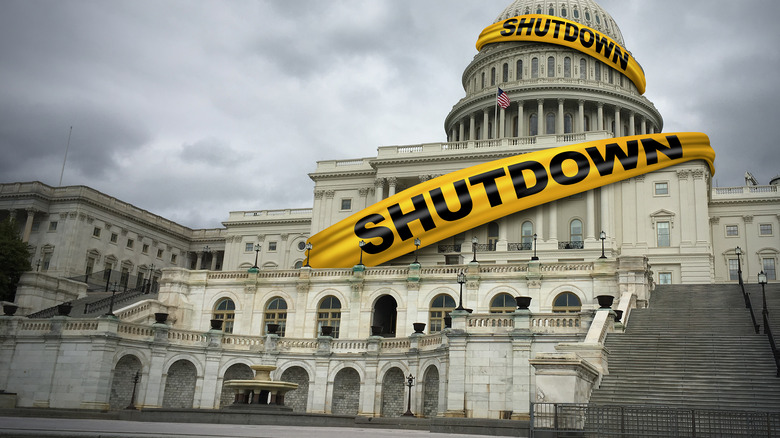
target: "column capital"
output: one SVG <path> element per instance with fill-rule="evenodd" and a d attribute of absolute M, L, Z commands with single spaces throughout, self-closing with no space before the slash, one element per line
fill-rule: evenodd
<path fill-rule="evenodd" d="M 384 178 L 377 178 L 376 180 L 375 178 L 374 185 L 376 187 L 380 187 L 384 185 Z"/>
<path fill-rule="evenodd" d="M 584 105 L 586 101 L 585 99 L 578 99 L 578 103 L 580 106 L 584 106 Z"/>
<path fill-rule="evenodd" d="M 546 99 L 540 98 L 539 99 L 538 97 L 537 102 L 539 105 L 543 105 L 545 100 Z"/>
<path fill-rule="evenodd" d="M 565 99 L 563 98 L 558 98 L 557 100 L 559 105 L 561 105 L 565 103 Z"/>

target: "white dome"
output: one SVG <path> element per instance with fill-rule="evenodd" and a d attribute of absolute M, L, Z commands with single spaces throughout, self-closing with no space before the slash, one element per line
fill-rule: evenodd
<path fill-rule="evenodd" d="M 520 15 L 540 13 L 559 17 L 574 21 L 597 30 L 608 36 L 625 48 L 621 31 L 610 14 L 593 0 L 516 0 L 511 4 L 496 18 L 495 23 Z"/>

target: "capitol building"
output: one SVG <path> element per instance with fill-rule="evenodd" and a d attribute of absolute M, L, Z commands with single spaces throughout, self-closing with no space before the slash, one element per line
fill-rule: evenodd
<path fill-rule="evenodd" d="M 538 42 L 516 41 L 486 44 L 465 68 L 462 79 L 464 93 L 445 119 L 443 142 L 379 147 L 375 156 L 319 162 L 309 177 L 314 181 L 313 204 L 281 210 L 232 211 L 218 229 L 191 229 L 85 186 L 52 187 L 39 182 L 0 183 L 0 219 L 13 218 L 30 250 L 33 270 L 22 277 L 15 300 L 17 315 L 0 317 L 0 389 L 16 394 L 17 407 L 123 409 L 133 396 L 137 407 L 220 409 L 234 400 L 224 381 L 251 378 L 250 365 L 274 365 L 272 378 L 299 384 L 284 400 L 296 412 L 370 416 L 398 416 L 406 410 L 407 375 L 415 377 L 411 408 L 418 416 L 527 419 L 533 402 L 587 403 L 610 369 L 605 339 L 630 327 L 632 311 L 651 307 L 656 288 L 692 285 L 739 285 L 739 277 L 754 279 L 762 270 L 773 283 L 780 250 L 780 177 L 761 185 L 747 173 L 744 187 L 714 187 L 710 168 L 705 161 L 689 161 L 518 212 L 438 242 L 420 242 L 419 249 L 378 266 L 326 269 L 308 265 L 307 256 L 321 248 L 306 246 L 310 237 L 378 202 L 425 181 L 481 163 L 577 143 L 664 132 L 663 116 L 624 74 L 586 54 L 564 46 Z M 592 0 L 516 0 L 497 15 L 495 22 L 533 13 L 560 17 L 601 32 L 621 46 L 630 48 L 610 14 Z M 71 316 L 53 316 L 54 305 L 72 304 Z M 507 92 L 509 106 L 497 107 L 497 88 Z M 105 316 L 112 287 L 117 290 L 111 316 Z M 601 308 L 596 296 L 612 296 L 611 308 Z M 517 297 L 530 297 L 530 304 L 519 310 Z M 167 314 L 167 320 L 155 322 L 155 314 Z"/>

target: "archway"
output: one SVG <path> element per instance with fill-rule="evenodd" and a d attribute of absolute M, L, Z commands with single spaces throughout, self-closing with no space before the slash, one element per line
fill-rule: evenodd
<path fill-rule="evenodd" d="M 372 326 L 377 326 L 381 327 L 381 335 L 388 337 L 396 337 L 397 302 L 391 295 L 384 295 L 377 300 L 374 305 L 372 322 Z"/>
<path fill-rule="evenodd" d="M 307 410 L 308 395 L 309 391 L 309 382 L 310 378 L 308 372 L 303 368 L 296 365 L 285 370 L 282 374 L 279 380 L 298 384 L 298 388 L 285 394 L 284 399 L 284 405 L 292 408 L 294 412 L 306 412 Z"/>
<path fill-rule="evenodd" d="M 135 384 L 134 379 L 135 375 L 142 370 L 142 365 L 139 359 L 133 355 L 125 355 L 119 360 L 114 368 L 109 401 L 109 408 L 113 410 L 118 409 L 125 409 L 131 402 L 133 388 Z"/>
<path fill-rule="evenodd" d="M 333 392 L 331 406 L 331 412 L 334 414 L 347 415 L 357 415 L 359 408 L 359 400 L 361 384 L 358 372 L 352 368 L 344 368 L 337 373 L 334 379 L 333 386 Z"/>
<path fill-rule="evenodd" d="M 433 364 L 427 368 L 427 369 L 424 375 L 423 390 L 423 416 L 427 418 L 436 417 L 438 413 L 439 395 L 439 373 L 437 368 Z"/>
<path fill-rule="evenodd" d="M 225 382 L 232 380 L 250 380 L 254 378 L 254 373 L 248 365 L 239 363 L 231 366 L 226 370 L 224 375 L 221 395 L 220 400 L 220 407 L 224 407 L 233 404 L 235 397 L 235 393 L 234 389 L 225 387 Z"/>
<path fill-rule="evenodd" d="M 382 382 L 382 398 L 381 415 L 384 417 L 400 417 L 405 411 L 405 378 L 403 373 L 399 368 L 395 367 L 387 371 Z"/>
<path fill-rule="evenodd" d="M 193 408 L 197 376 L 196 366 L 187 360 L 182 359 L 173 363 L 168 370 L 164 393 L 162 406 L 165 408 L 183 408 L 188 409 Z"/>

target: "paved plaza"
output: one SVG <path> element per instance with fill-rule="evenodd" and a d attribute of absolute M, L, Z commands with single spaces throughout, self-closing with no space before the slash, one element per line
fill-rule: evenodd
<path fill-rule="evenodd" d="M 0 437 L 98 437 L 103 438 L 120 437 L 124 438 L 145 437 L 163 438 L 208 437 L 296 438 L 300 437 L 337 438 L 363 437 L 380 438 L 404 436 L 412 438 L 417 437 L 441 437 L 484 438 L 484 435 L 460 435 L 433 433 L 427 431 L 413 430 L 363 428 L 311 427 L 220 424 L 143 422 L 112 420 L 36 418 L 31 417 L 0 417 Z"/>

